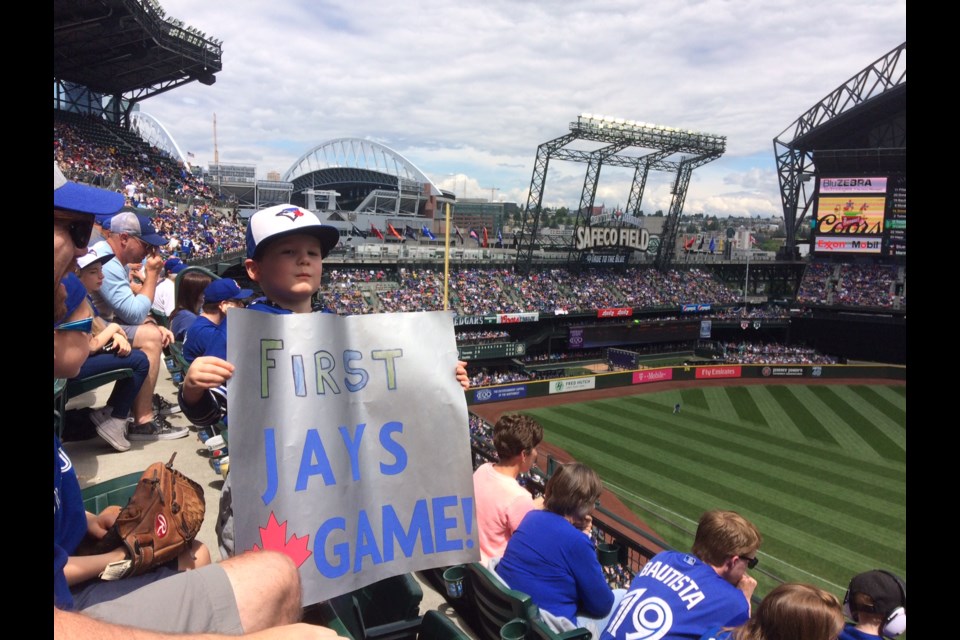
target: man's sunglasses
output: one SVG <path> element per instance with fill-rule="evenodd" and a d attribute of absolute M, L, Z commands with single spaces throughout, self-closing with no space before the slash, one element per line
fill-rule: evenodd
<path fill-rule="evenodd" d="M 751 557 L 741 555 L 739 558 L 747 563 L 747 568 L 753 570 L 758 564 L 760 560 L 756 557 L 749 558 Z"/>
<path fill-rule="evenodd" d="M 93 316 L 83 319 L 65 323 L 56 326 L 53 330 L 60 331 L 77 331 L 86 333 L 90 333 L 92 330 Z"/>
<path fill-rule="evenodd" d="M 87 247 L 91 236 L 94 222 L 94 216 L 78 215 L 74 215 L 64 212 L 54 210 L 54 220 L 62 223 L 66 225 L 70 236 L 76 248 L 81 249 Z"/>

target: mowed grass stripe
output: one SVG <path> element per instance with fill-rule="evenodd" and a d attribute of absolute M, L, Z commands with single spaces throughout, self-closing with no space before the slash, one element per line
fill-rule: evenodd
<path fill-rule="evenodd" d="M 708 404 L 708 413 L 709 417 L 717 419 L 725 420 L 732 423 L 736 423 L 740 421 L 735 408 L 729 396 L 724 387 L 704 387 L 700 389 L 703 392 Z M 643 397 L 650 398 L 655 398 L 660 394 L 648 394 Z"/>
<path fill-rule="evenodd" d="M 781 405 L 791 420 L 806 437 L 831 444 L 839 444 L 817 419 L 797 398 L 791 386 L 771 386 L 768 391 Z"/>
<path fill-rule="evenodd" d="M 704 410 L 708 410 L 710 408 L 703 390 L 699 388 L 695 388 L 691 389 L 685 389 L 681 391 L 681 395 L 683 407 L 685 409 L 692 407 Z"/>
<path fill-rule="evenodd" d="M 874 389 L 864 385 L 852 385 L 850 389 L 888 417 L 892 423 L 901 426 L 904 430 L 906 427 L 906 411 L 890 402 Z M 901 387 L 886 387 L 892 389 L 896 392 L 902 391 L 903 398 L 905 395 L 905 388 Z"/>
<path fill-rule="evenodd" d="M 754 402 L 763 415 L 768 425 L 770 425 L 769 431 L 777 436 L 791 439 L 798 442 L 807 442 L 806 436 L 793 422 L 784 408 L 769 392 L 768 386 L 754 385 L 747 388 Z M 730 387 L 720 387 L 725 391 Z"/>
<path fill-rule="evenodd" d="M 818 386 L 810 388 L 812 392 L 838 416 L 879 455 L 887 459 L 900 462 L 905 460 L 905 450 L 879 427 L 868 420 L 846 402 L 829 386 Z"/>
<path fill-rule="evenodd" d="M 727 392 L 736 410 L 739 417 L 743 420 L 762 426 L 769 427 L 763 414 L 754 402 L 750 395 L 749 390 L 745 387 L 727 387 Z"/>
<path fill-rule="evenodd" d="M 860 423 L 871 425 L 883 433 L 902 451 L 901 460 L 905 461 L 905 455 L 907 440 L 907 435 L 903 424 L 896 423 L 873 403 L 858 394 L 850 386 L 832 386 L 833 390 L 841 400 L 845 402 L 855 412 L 860 413 Z M 904 401 L 897 396 L 889 393 L 885 387 L 877 387 L 873 390 L 888 401 L 899 405 Z M 854 428 L 860 426 L 855 424 Z"/>
<path fill-rule="evenodd" d="M 885 461 L 875 463 L 859 460 L 852 468 L 850 455 L 834 447 L 793 441 L 765 432 L 762 428 L 735 423 L 706 416 L 670 416 L 676 423 L 695 429 L 705 437 L 718 438 L 717 444 L 725 444 L 728 438 L 737 438 L 737 447 L 749 447 L 757 452 L 758 457 L 764 456 L 775 457 L 777 464 L 800 469 L 809 468 L 811 473 L 819 475 L 826 473 L 848 485 L 868 495 L 879 495 L 885 499 L 902 500 L 905 494 L 905 464 L 893 464 Z M 584 403 L 588 406 L 603 406 L 605 410 L 618 412 L 627 418 L 635 414 L 634 406 L 645 407 L 651 411 L 651 415 L 665 416 L 670 412 L 656 401 L 647 400 L 648 396 L 632 396 L 628 397 Z"/>
<path fill-rule="evenodd" d="M 770 475 L 775 469 L 768 473 L 756 470 L 759 460 L 739 454 L 734 450 L 726 452 L 688 438 L 650 437 L 639 443 L 623 435 L 622 429 L 606 424 L 596 424 L 598 407 L 591 407 L 592 411 L 578 410 L 576 405 L 566 405 L 560 409 L 566 416 L 565 424 L 551 423 L 547 440 L 556 432 L 600 450 L 607 446 L 611 457 L 621 460 L 622 464 L 656 472 L 680 485 L 687 494 L 700 492 L 713 498 L 713 502 L 732 501 L 758 512 L 771 514 L 779 510 L 782 520 L 790 513 L 801 513 L 799 521 L 809 531 L 831 530 L 854 541 L 889 549 L 894 534 L 890 529 L 873 524 L 886 517 L 890 526 L 897 526 L 899 519 L 891 516 L 892 510 L 867 509 L 853 500 L 843 500 L 808 485 L 802 496 L 797 495 L 796 484 Z M 717 460 L 724 460 L 722 465 L 715 464 Z"/>

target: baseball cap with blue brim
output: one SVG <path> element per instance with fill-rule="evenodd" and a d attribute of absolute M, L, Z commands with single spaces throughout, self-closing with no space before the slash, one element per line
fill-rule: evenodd
<path fill-rule="evenodd" d="M 116 213 L 124 206 L 125 200 L 124 196 L 115 192 L 91 186 L 76 183 L 69 180 L 65 177 L 57 162 L 54 160 L 53 191 L 53 204 L 54 208 L 95 215 Z"/>
<path fill-rule="evenodd" d="M 83 256 L 77 258 L 77 264 L 79 269 L 83 269 L 94 264 L 104 264 L 112 259 L 115 255 L 111 252 L 107 252 L 99 255 L 93 248 L 88 248 L 87 253 Z"/>
<path fill-rule="evenodd" d="M 131 212 L 121 212 L 114 216 L 110 223 L 110 232 L 116 234 L 126 234 L 137 237 L 149 244 L 155 246 L 166 246 L 170 240 L 158 234 L 149 217 L 139 214 Z"/>
<path fill-rule="evenodd" d="M 204 290 L 204 302 L 220 302 L 230 300 L 241 300 L 252 296 L 254 292 L 249 289 L 242 289 L 235 280 L 228 278 L 221 279 L 212 281 Z"/>
<path fill-rule="evenodd" d="M 282 237 L 299 234 L 311 235 L 321 240 L 321 257 L 326 257 L 339 241 L 339 232 L 335 227 L 323 224 L 315 214 L 306 209 L 290 204 L 280 204 L 256 211 L 249 219 L 246 236 L 247 258 L 258 259 L 262 256 L 264 248 L 270 243 Z"/>
<path fill-rule="evenodd" d="M 175 275 L 187 267 L 186 263 L 175 257 L 171 257 L 164 264 L 164 271 L 169 275 Z"/>

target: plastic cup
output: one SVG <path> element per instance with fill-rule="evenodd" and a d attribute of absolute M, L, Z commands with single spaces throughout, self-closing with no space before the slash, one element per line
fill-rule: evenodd
<path fill-rule="evenodd" d="M 524 640 L 528 631 L 528 623 L 520 618 L 512 620 L 501 627 L 500 634 L 501 640 Z"/>
<path fill-rule="evenodd" d="M 453 598 L 459 598 L 463 596 L 463 582 L 465 575 L 465 570 L 463 566 L 452 566 L 445 570 L 442 575 L 444 580 L 448 597 Z"/>
<path fill-rule="evenodd" d="M 598 560 L 601 566 L 613 566 L 619 563 L 619 556 L 620 546 L 612 543 L 598 543 L 597 548 Z"/>

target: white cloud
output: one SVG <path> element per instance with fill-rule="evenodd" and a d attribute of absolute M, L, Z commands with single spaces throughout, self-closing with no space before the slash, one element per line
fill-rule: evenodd
<path fill-rule="evenodd" d="M 906 39 L 906 0 L 852 0 L 847 2 L 766 0 L 710 0 L 637 3 L 617 0 L 536 2 L 510 0 L 464 3 L 447 0 L 417 0 L 403 4 L 371 0 L 198 3 L 187 0 L 160 0 L 167 13 L 224 41 L 223 68 L 212 87 L 192 84 L 145 101 L 141 108 L 163 122 L 182 147 L 191 149 L 203 163 L 213 161 L 212 117 L 216 113 L 219 157 L 223 161 L 256 163 L 261 177 L 269 170 L 284 171 L 309 148 L 335 137 L 369 137 L 398 150 L 433 178 L 467 174 L 467 195 L 481 195 L 484 187 L 499 187 L 496 196 L 525 202 L 538 145 L 567 133 L 569 122 L 580 112 L 599 113 L 728 136 L 726 156 L 695 171 L 684 210 L 695 206 L 738 214 L 745 207 L 763 214 L 780 212 L 771 140 L 809 107 L 868 64 Z M 544 196 L 554 205 L 577 206 L 585 167 L 559 162 L 551 165 Z M 597 192 L 626 202 L 630 178 L 612 174 L 612 183 L 603 176 Z M 669 194 L 650 186 L 642 208 L 669 208 Z"/>

